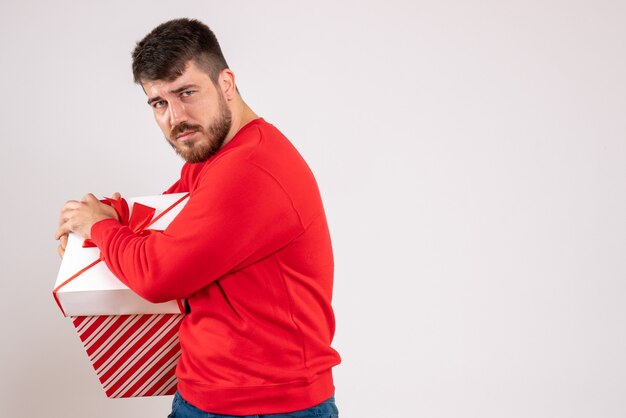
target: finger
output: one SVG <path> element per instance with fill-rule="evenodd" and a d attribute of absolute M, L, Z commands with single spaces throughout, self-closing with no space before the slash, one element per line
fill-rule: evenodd
<path fill-rule="evenodd" d="M 73 215 L 77 210 L 79 208 L 75 208 L 65 207 L 61 212 L 59 222 L 59 226 L 60 226 L 67 222 Z M 82 205 L 82 204 L 78 202 L 78 205 Z"/>
<path fill-rule="evenodd" d="M 64 250 L 67 246 L 68 238 L 68 234 L 64 234 L 66 235 L 61 236 L 59 240 L 60 242 L 59 246 Z"/>
<path fill-rule="evenodd" d="M 81 204 L 82 203 L 76 200 L 68 200 L 64 205 L 63 207 L 66 208 L 66 207 L 73 208 L 79 207 Z"/>
<path fill-rule="evenodd" d="M 61 237 L 68 234 L 71 230 L 70 226 L 68 222 L 64 222 L 66 223 L 61 224 L 55 233 L 55 240 L 60 240 Z"/>
<path fill-rule="evenodd" d="M 89 203 L 96 201 L 100 202 L 99 201 L 92 193 L 88 193 L 82 198 L 82 202 Z"/>
<path fill-rule="evenodd" d="M 74 200 L 70 200 L 65 203 L 60 212 L 59 224 L 60 224 L 64 223 L 67 219 L 68 214 L 69 212 L 77 209 L 82 205 L 81 202 L 76 201 Z"/>
<path fill-rule="evenodd" d="M 61 258 L 63 258 L 65 250 L 65 248 L 64 248 L 59 245 L 58 249 L 57 247 L 57 252 Z"/>
<path fill-rule="evenodd" d="M 116 200 L 119 200 L 121 198 L 121 194 L 118 192 L 116 192 L 114 193 L 112 198 Z"/>
<path fill-rule="evenodd" d="M 65 203 L 61 210 L 61 212 L 68 210 L 76 209 L 79 208 L 82 204 L 81 202 L 74 200 L 70 200 Z"/>

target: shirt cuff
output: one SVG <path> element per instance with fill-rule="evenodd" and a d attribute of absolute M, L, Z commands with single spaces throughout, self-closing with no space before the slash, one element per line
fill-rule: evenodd
<path fill-rule="evenodd" d="M 111 218 L 107 218 L 97 222 L 92 226 L 90 231 L 91 239 L 98 247 L 98 248 L 102 249 L 101 245 L 105 243 L 107 236 L 109 236 L 111 232 L 118 229 L 122 226 L 120 222 L 116 219 Z"/>

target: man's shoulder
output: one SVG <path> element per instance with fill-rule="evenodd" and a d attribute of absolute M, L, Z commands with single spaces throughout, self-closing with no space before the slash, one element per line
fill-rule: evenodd
<path fill-rule="evenodd" d="M 243 128 L 213 159 L 207 162 L 211 169 L 231 165 L 235 167 L 239 165 L 249 163 L 271 170 L 276 167 L 284 167 L 302 163 L 302 157 L 286 136 L 273 125 L 261 119 L 257 119 Z"/>

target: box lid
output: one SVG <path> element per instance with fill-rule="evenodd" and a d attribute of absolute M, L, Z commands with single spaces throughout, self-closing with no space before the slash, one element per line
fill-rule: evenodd
<path fill-rule="evenodd" d="M 100 251 L 97 247 L 83 248 L 83 238 L 73 233 L 68 236 L 68 242 L 58 274 L 53 293 L 61 309 L 66 316 L 143 314 L 180 313 L 184 312 L 182 301 L 172 301 L 156 304 L 147 301 L 135 293 L 119 280 L 100 259 Z M 133 207 L 136 202 L 155 209 L 153 219 L 146 229 L 157 230 L 164 230 L 182 209 L 188 200 L 188 193 L 138 197 L 126 199 L 132 215 Z"/>

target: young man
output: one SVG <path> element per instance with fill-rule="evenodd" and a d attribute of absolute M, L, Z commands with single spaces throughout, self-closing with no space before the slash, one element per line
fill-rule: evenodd
<path fill-rule="evenodd" d="M 157 122 L 170 145 L 185 160 L 179 180 L 165 193 L 191 192 L 189 202 L 164 232 L 139 235 L 119 223 L 114 210 L 89 194 L 80 201 L 70 201 L 62 208 L 60 225 L 56 233 L 62 256 L 69 231 L 95 241 L 111 271 L 135 292 L 154 303 L 186 297 L 189 309 L 179 331 L 182 354 L 177 367 L 178 391 L 174 399 L 171 417 L 209 417 L 215 414 L 238 416 L 337 417 L 331 368 L 341 362 L 338 353 L 330 346 L 334 331 L 334 317 L 331 305 L 333 278 L 333 257 L 325 213 L 313 174 L 290 142 L 274 127 L 256 115 L 239 96 L 233 73 L 228 67 L 215 36 L 208 27 L 196 20 L 178 19 L 161 24 L 136 45 L 133 55 L 133 75 L 145 92 Z"/>

